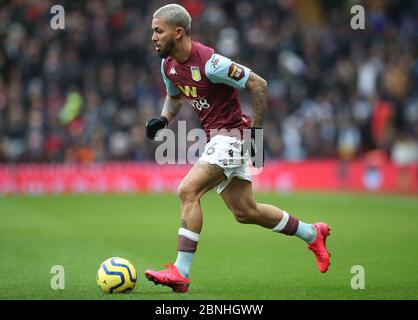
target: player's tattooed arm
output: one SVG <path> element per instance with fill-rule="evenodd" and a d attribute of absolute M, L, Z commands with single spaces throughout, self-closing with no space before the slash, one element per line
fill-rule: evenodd
<path fill-rule="evenodd" d="M 162 113 L 161 115 L 167 118 L 168 122 L 170 122 L 177 114 L 180 110 L 182 106 L 182 99 L 181 95 L 180 95 L 173 97 L 167 95 L 163 106 Z"/>
<path fill-rule="evenodd" d="M 252 106 L 252 127 L 262 127 L 265 115 L 267 108 L 267 81 L 253 72 L 251 72 L 248 80 L 246 84 L 246 88 L 251 92 Z"/>

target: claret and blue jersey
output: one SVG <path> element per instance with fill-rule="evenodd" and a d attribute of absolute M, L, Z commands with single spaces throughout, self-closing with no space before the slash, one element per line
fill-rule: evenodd
<path fill-rule="evenodd" d="M 198 115 L 203 128 L 209 137 L 209 129 L 242 129 L 249 128 L 251 123 L 250 117 L 242 113 L 238 97 L 237 89 L 244 89 L 249 77 L 251 70 L 232 61 L 228 58 L 214 52 L 214 49 L 203 45 L 197 42 L 192 42 L 192 49 L 189 59 L 185 62 L 180 64 L 170 57 L 163 59 L 161 66 L 161 70 L 168 96 L 174 96 L 183 95 L 194 108 Z"/>

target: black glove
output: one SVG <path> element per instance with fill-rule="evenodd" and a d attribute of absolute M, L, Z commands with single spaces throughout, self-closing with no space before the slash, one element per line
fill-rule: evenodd
<path fill-rule="evenodd" d="M 151 119 L 146 122 L 146 135 L 148 139 L 154 140 L 155 137 L 157 132 L 161 129 L 165 128 L 168 124 L 168 120 L 166 117 L 162 116 L 159 119 L 155 118 Z"/>
<path fill-rule="evenodd" d="M 250 136 L 244 137 L 243 154 L 245 154 L 248 150 L 248 155 L 250 156 L 253 166 L 257 168 L 262 168 L 264 165 L 264 154 L 263 133 L 263 129 L 259 127 L 250 127 Z"/>

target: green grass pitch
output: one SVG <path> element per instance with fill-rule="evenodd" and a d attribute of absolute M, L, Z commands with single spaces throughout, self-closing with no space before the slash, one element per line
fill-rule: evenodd
<path fill-rule="evenodd" d="M 418 198 L 396 196 L 335 193 L 256 194 L 257 201 L 276 205 L 306 222 L 327 221 L 333 228 L 327 242 L 332 255 L 330 268 L 327 274 L 319 273 L 312 253 L 306 249 L 306 244 L 298 238 L 285 236 L 257 226 L 237 223 L 216 194 L 212 192 L 203 197 L 204 224 L 197 253 L 191 271 L 191 286 L 188 294 L 173 294 L 169 288 L 155 285 L 144 278 L 144 269 L 161 269 L 163 263 L 175 260 L 179 222 L 179 204 L 175 195 L 153 194 L 121 195 L 14 196 L 0 196 L 0 299 L 216 299 L 418 299 Z M 132 293 L 118 295 L 107 295 L 100 292 L 95 279 L 97 270 L 101 262 L 114 255 L 132 260 L 138 271 L 137 286 Z M 65 269 L 65 290 L 52 290 L 50 285 L 52 265 L 62 265 Z M 352 290 L 350 281 L 355 275 L 350 272 L 353 265 L 362 265 L 365 271 L 365 289 Z"/>

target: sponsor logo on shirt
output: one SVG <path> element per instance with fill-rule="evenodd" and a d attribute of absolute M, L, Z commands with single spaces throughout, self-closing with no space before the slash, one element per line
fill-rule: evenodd
<path fill-rule="evenodd" d="M 199 98 L 195 99 L 187 98 L 188 102 L 197 110 L 200 111 L 203 109 L 207 109 L 211 107 L 207 100 L 208 99 L 203 98 Z"/>
<path fill-rule="evenodd" d="M 204 98 L 199 96 L 196 87 L 192 86 L 191 87 L 186 85 L 184 86 L 180 85 L 176 86 L 181 90 L 182 93 L 186 96 L 188 101 L 193 107 L 199 111 L 210 108 L 210 105 L 208 101 Z"/>
<path fill-rule="evenodd" d="M 229 77 L 237 81 L 241 80 L 245 75 L 245 72 L 243 67 L 234 63 L 232 63 L 229 68 L 228 71 L 228 77 Z"/>
<path fill-rule="evenodd" d="M 199 67 L 195 66 L 191 66 L 191 71 L 192 79 L 195 81 L 199 81 L 201 80 L 201 76 L 200 72 Z"/>
<path fill-rule="evenodd" d="M 186 85 L 184 87 L 180 85 L 178 85 L 178 87 L 181 91 L 186 97 L 190 97 L 191 96 L 195 98 L 198 97 L 197 90 L 197 88 L 192 86 L 193 87 L 190 87 Z"/>
<path fill-rule="evenodd" d="M 169 74 L 174 75 L 178 74 L 177 73 L 174 67 L 171 67 L 170 72 L 169 70 Z"/>

